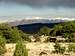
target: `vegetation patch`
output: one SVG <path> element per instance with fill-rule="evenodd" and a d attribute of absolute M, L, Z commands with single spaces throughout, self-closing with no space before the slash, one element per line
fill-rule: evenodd
<path fill-rule="evenodd" d="M 14 56 L 28 56 L 28 50 L 27 50 L 25 45 L 21 42 L 19 41 L 16 46 L 16 49 L 14 53 Z"/>
<path fill-rule="evenodd" d="M 4 55 L 4 54 L 6 51 L 5 47 L 6 41 L 3 37 L 4 36 L 0 36 L 0 56 Z"/>

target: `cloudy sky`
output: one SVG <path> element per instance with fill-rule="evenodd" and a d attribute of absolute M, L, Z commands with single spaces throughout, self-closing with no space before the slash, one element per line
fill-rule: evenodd
<path fill-rule="evenodd" d="M 0 16 L 66 16 L 75 17 L 75 0 L 0 0 Z"/>

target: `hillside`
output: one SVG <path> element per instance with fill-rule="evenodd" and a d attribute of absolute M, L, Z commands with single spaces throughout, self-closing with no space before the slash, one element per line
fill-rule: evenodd
<path fill-rule="evenodd" d="M 45 26 L 49 27 L 50 28 L 51 28 L 55 25 L 60 23 L 34 23 L 32 24 L 28 24 L 18 25 L 17 27 L 24 32 L 29 33 L 35 33 L 39 31 L 40 29 L 41 28 Z"/>

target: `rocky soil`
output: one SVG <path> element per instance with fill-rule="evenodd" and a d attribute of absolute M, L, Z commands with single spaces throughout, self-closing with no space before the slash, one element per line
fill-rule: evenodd
<path fill-rule="evenodd" d="M 29 51 L 28 52 L 28 56 L 75 56 L 75 53 L 66 53 L 63 55 L 59 54 L 55 54 L 51 52 L 54 50 L 53 44 L 54 46 L 54 43 L 44 43 L 36 42 L 38 43 L 30 42 L 32 43 L 27 43 L 26 46 Z M 15 45 L 17 44 L 6 44 L 6 48 L 7 50 L 5 54 L 5 56 L 13 56 L 13 54 L 15 50 Z M 64 43 L 66 44 L 62 44 L 65 45 L 67 48 L 67 43 Z"/>

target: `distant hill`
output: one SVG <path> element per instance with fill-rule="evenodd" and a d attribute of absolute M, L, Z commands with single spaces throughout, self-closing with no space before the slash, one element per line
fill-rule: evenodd
<path fill-rule="evenodd" d="M 45 26 L 47 26 L 47 27 L 51 28 L 55 25 L 60 23 L 34 23 L 32 24 L 28 24 L 18 25 L 17 27 L 24 32 L 29 33 L 35 33 L 39 31 L 39 29 Z"/>
<path fill-rule="evenodd" d="M 34 19 L 28 20 L 22 19 L 24 20 L 19 20 L 11 22 L 8 22 L 8 24 L 12 26 L 16 26 L 21 30 L 27 33 L 37 33 L 35 32 L 39 31 L 40 28 L 44 26 L 46 26 L 50 28 L 54 26 L 56 24 L 58 24 L 66 21 L 56 19 L 56 20 L 43 19 Z"/>
<path fill-rule="evenodd" d="M 49 19 L 31 19 L 27 20 L 25 19 L 21 19 L 23 20 L 18 20 L 10 22 L 7 22 L 9 25 L 14 26 L 20 25 L 29 24 L 42 23 L 40 24 L 49 23 L 55 23 L 66 22 L 66 20 L 54 19 L 56 20 L 52 19 L 51 20 Z"/>

